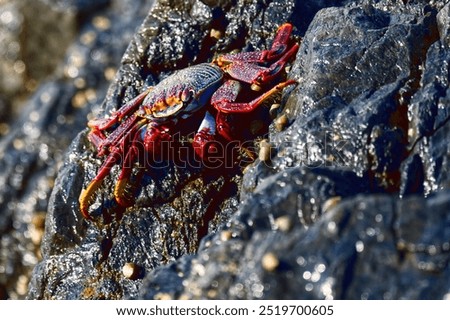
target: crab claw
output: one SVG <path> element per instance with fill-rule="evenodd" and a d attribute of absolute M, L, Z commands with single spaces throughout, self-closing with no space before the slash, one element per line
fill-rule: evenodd
<path fill-rule="evenodd" d="M 283 23 L 277 30 L 277 32 L 270 50 L 267 51 L 267 55 L 266 59 L 272 59 L 277 57 L 284 53 L 287 47 L 288 42 L 293 29 L 293 28 L 292 24 L 288 23 Z"/>

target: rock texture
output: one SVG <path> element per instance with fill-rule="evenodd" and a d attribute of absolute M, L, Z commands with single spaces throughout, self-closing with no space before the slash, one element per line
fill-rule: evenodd
<path fill-rule="evenodd" d="M 2 233 L 0 265 L 7 280 L 0 282 L 7 297 L 20 297 L 15 287 L 40 258 L 31 240 L 32 228 L 46 227 L 41 246 L 43 259 L 35 266 L 28 292 L 29 299 L 213 298 L 218 299 L 448 299 L 450 291 L 449 253 L 450 249 L 449 131 L 449 4 L 437 1 L 258 1 L 159 0 L 153 3 L 113 2 L 102 10 L 103 16 L 92 17 L 68 51 L 63 67 L 64 75 L 42 85 L 25 106 L 22 118 L 0 142 L 1 169 L 0 214 Z M 269 47 L 275 28 L 287 20 L 293 23 L 295 36 L 303 40 L 288 77 L 298 81 L 297 87 L 286 90 L 267 137 L 272 147 L 270 160 L 257 160 L 242 171 L 240 167 L 221 170 L 178 166 L 170 161 L 162 167 L 144 173 L 135 205 L 121 212 L 112 200 L 112 189 L 120 168 L 115 168 L 93 203 L 95 222 L 84 221 L 78 209 L 78 194 L 95 174 L 101 163 L 86 138 L 85 121 L 89 110 L 98 116 L 116 109 L 147 87 L 185 66 L 212 60 L 213 55 L 239 49 L 247 51 Z M 114 76 L 114 62 L 135 27 L 140 13 L 143 20 L 133 37 Z M 29 249 L 9 251 L 13 242 Z M 212 28 L 222 35 L 218 40 L 210 35 Z M 62 147 L 73 138 L 72 143 L 63 156 Z"/>

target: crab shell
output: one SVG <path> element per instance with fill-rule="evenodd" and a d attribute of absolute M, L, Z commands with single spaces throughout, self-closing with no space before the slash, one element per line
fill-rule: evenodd
<path fill-rule="evenodd" d="M 219 88 L 222 83 L 224 75 L 223 71 L 218 66 L 205 63 L 197 65 L 178 71 L 162 81 L 147 95 L 142 104 L 146 119 L 154 121 L 164 121 L 170 118 L 186 118 L 207 104 L 215 91 Z"/>

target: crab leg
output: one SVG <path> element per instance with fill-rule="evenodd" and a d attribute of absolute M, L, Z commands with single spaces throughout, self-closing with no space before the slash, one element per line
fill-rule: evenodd
<path fill-rule="evenodd" d="M 134 145 L 130 147 L 130 148 L 125 158 L 126 165 L 123 166 L 114 190 L 114 196 L 117 203 L 126 208 L 129 204 L 129 200 L 128 202 L 125 194 L 127 186 L 132 172 L 132 167 L 130 166 L 136 159 L 139 153 L 137 147 Z"/>
<path fill-rule="evenodd" d="M 245 52 L 234 54 L 227 54 L 220 56 L 217 60 L 217 64 L 220 66 L 238 62 L 257 63 L 263 63 L 272 60 L 278 59 L 284 52 L 287 48 L 290 36 L 293 28 L 291 24 L 285 23 L 279 27 L 276 34 L 272 45 L 270 50 L 266 50 L 249 52 Z"/>
<path fill-rule="evenodd" d="M 172 138 L 165 126 L 151 122 L 149 124 L 147 119 L 143 118 L 132 128 L 133 131 L 126 137 L 128 138 L 133 137 L 125 157 L 119 177 L 114 190 L 114 196 L 118 204 L 124 207 L 129 206 L 131 201 L 127 198 L 127 187 L 131 176 L 135 161 L 139 159 L 146 161 L 145 157 L 139 158 L 140 154 L 139 152 L 146 152 L 154 155 L 162 153 L 162 143 L 165 141 L 169 142 Z M 124 144 L 130 142 L 130 141 L 124 139 L 123 144 L 124 151 L 129 146 Z"/>
<path fill-rule="evenodd" d="M 92 128 L 94 130 L 98 130 L 102 131 L 110 128 L 119 122 L 125 117 L 130 114 L 136 112 L 138 108 L 139 108 L 146 97 L 153 89 L 153 87 L 149 87 L 149 88 L 124 105 L 123 107 L 116 111 L 112 113 L 110 117 L 90 120 L 88 123 L 88 127 Z"/>
<path fill-rule="evenodd" d="M 120 160 L 121 154 L 121 148 L 117 148 L 109 154 L 102 166 L 101 166 L 97 175 L 81 193 L 79 199 L 80 206 L 80 210 L 84 218 L 89 220 L 93 220 L 89 212 L 89 206 L 94 194 L 100 186 L 106 175 L 108 175 L 112 167 Z"/>
<path fill-rule="evenodd" d="M 143 119 L 140 119 L 135 115 L 125 121 L 129 122 L 127 126 L 127 130 L 122 130 L 122 136 L 108 143 L 108 145 L 114 142 L 116 147 L 108 148 L 109 153 L 100 169 L 95 177 L 81 193 L 79 199 L 81 213 L 86 219 L 93 220 L 89 213 L 89 206 L 95 192 L 97 191 L 105 177 L 109 174 L 113 166 L 118 163 L 123 159 L 123 152 L 126 148 L 127 140 L 136 133 L 136 132 L 143 124 L 147 120 Z M 129 151 L 127 153 L 128 156 Z"/>
<path fill-rule="evenodd" d="M 126 191 L 126 187 L 129 181 L 134 163 L 138 157 L 139 153 L 138 143 L 140 143 L 139 136 L 141 135 L 141 131 L 146 121 L 143 118 L 136 126 L 135 134 L 133 135 L 133 139 L 130 147 L 125 157 L 119 177 L 114 190 L 114 196 L 118 204 L 126 208 L 130 204 L 125 195 Z"/>
<path fill-rule="evenodd" d="M 266 59 L 274 59 L 276 58 L 280 55 L 286 50 L 289 39 L 293 29 L 292 25 L 288 23 L 285 23 L 278 28 L 278 29 L 271 48 L 267 55 Z"/>
<path fill-rule="evenodd" d="M 288 80 L 284 82 L 278 84 L 252 101 L 250 102 L 234 102 L 237 95 L 236 88 L 237 84 L 235 83 L 238 81 L 229 80 L 217 90 L 211 99 L 212 105 L 219 111 L 225 113 L 246 113 L 250 112 L 254 110 L 259 106 L 266 100 L 272 96 L 280 92 L 284 88 L 290 85 L 298 83 L 294 80 Z"/>
<path fill-rule="evenodd" d="M 114 146 L 118 145 L 125 135 L 129 135 L 130 133 L 129 131 L 135 126 L 138 119 L 138 115 L 133 115 L 125 120 L 106 138 L 103 132 L 97 129 L 92 129 L 88 136 L 88 138 L 93 145 L 97 148 L 98 152 L 98 156 L 102 156 L 109 153 L 110 146 Z"/>
<path fill-rule="evenodd" d="M 295 44 L 279 59 L 268 67 L 261 66 L 254 64 L 249 63 L 245 61 L 236 62 L 223 67 L 225 72 L 235 79 L 251 84 L 258 84 L 269 82 L 273 80 L 281 72 L 288 61 L 295 55 L 298 50 L 299 46 Z"/>

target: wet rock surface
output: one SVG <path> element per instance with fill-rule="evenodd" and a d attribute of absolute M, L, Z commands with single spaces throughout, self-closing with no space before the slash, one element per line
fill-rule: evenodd
<path fill-rule="evenodd" d="M 429 299 L 444 298 L 448 291 L 448 258 L 449 243 L 446 237 L 449 231 L 439 227 L 435 229 L 436 225 L 448 224 L 448 192 L 439 194 L 426 201 L 422 197 L 412 196 L 404 200 L 399 200 L 387 195 L 356 196 L 340 201 L 336 199 L 323 213 L 322 218 L 308 228 L 298 226 L 298 216 L 295 211 L 298 202 L 285 200 L 283 208 L 275 207 L 272 215 L 263 214 L 267 209 L 266 192 L 273 191 L 273 185 L 258 191 L 256 199 L 246 202 L 223 230 L 203 242 L 196 257 L 184 257 L 175 263 L 157 270 L 146 279 L 140 297 L 150 299 L 156 298 L 163 292 L 174 298 L 253 299 L 409 299 Z M 302 174 L 295 169 L 285 172 L 290 176 L 291 186 L 298 185 Z M 297 196 L 296 189 L 287 191 L 280 184 L 275 187 L 284 199 Z M 411 278 L 421 285 L 411 285 Z"/>
<path fill-rule="evenodd" d="M 35 266 L 28 292 L 29 299 L 161 298 L 342 299 L 441 299 L 449 296 L 450 200 L 448 167 L 449 49 L 449 6 L 440 2 L 354 1 L 188 1 L 111 2 L 88 18 L 68 50 L 55 79 L 42 84 L 24 106 L 21 119 L 11 124 L 0 142 L 1 165 L 0 214 L 1 241 L 0 254 L 0 294 L 10 298 L 24 297 L 31 269 Z M 267 138 L 272 148 L 270 159 L 257 160 L 248 167 L 219 170 L 178 166 L 170 162 L 143 175 L 134 206 L 120 211 L 111 199 L 119 168 L 114 168 L 99 192 L 91 209 L 95 222 L 85 221 L 78 208 L 79 191 L 93 178 L 101 163 L 87 140 L 86 117 L 100 116 L 120 107 L 145 88 L 155 84 L 177 69 L 196 63 L 211 61 L 214 55 L 235 49 L 252 50 L 269 47 L 276 27 L 286 21 L 294 23 L 294 36 L 304 38 L 288 77 L 298 81 L 297 87 L 286 89 Z M 66 5 L 65 1 L 45 1 L 53 6 Z M 211 36 L 211 28 L 223 36 L 218 39 Z M 83 7 L 83 0 L 71 4 Z"/>

